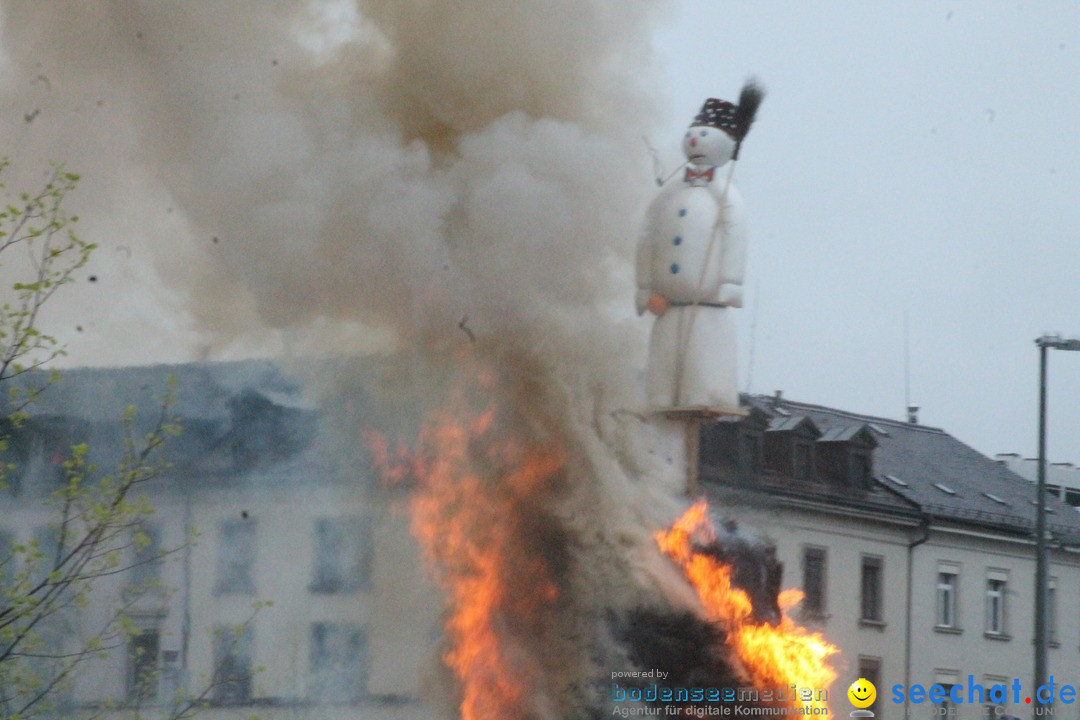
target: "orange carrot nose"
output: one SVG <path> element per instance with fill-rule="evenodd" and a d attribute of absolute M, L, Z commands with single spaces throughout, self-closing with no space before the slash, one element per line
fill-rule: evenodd
<path fill-rule="evenodd" d="M 691 136 L 689 143 L 692 148 L 696 147 L 696 138 L 692 137 Z"/>

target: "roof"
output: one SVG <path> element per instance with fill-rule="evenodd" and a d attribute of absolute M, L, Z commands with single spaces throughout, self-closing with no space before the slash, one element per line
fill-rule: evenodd
<path fill-rule="evenodd" d="M 122 421 L 128 408 L 133 408 L 133 437 L 141 437 L 156 425 L 162 413 L 162 397 L 171 389 L 175 402 L 168 411 L 180 421 L 181 433 L 165 443 L 156 457 L 170 467 L 153 486 L 161 490 L 191 487 L 220 487 L 250 482 L 271 483 L 291 479 L 301 470 L 315 478 L 331 477 L 335 459 L 325 451 L 327 441 L 319 430 L 323 409 L 310 383 L 284 369 L 282 364 L 266 360 L 111 368 L 82 368 L 65 370 L 57 381 L 51 382 L 29 408 L 30 418 L 22 425 L 4 428 L 10 443 L 4 459 L 13 465 L 10 479 L 16 493 L 26 492 L 28 500 L 52 489 L 53 466 L 68 454 L 72 444 L 87 442 L 93 464 L 105 470 L 118 467 L 126 436 Z M 7 388 L 39 388 L 46 382 L 46 374 L 33 372 L 4 381 Z"/>
<path fill-rule="evenodd" d="M 869 445 L 876 446 L 876 440 L 872 432 L 868 430 L 865 424 L 851 424 L 853 425 L 828 427 L 826 425 L 820 440 L 823 442 L 848 442 L 858 437 L 862 437 L 869 441 Z"/>
<path fill-rule="evenodd" d="M 822 440 L 852 437 L 861 429 L 868 429 L 878 444 L 874 452 L 874 481 L 883 489 L 907 500 L 929 517 L 1019 534 L 1030 534 L 1036 524 L 1035 489 L 1033 484 L 993 459 L 985 456 L 941 429 L 889 419 L 864 415 L 817 405 L 777 399 L 772 396 L 743 396 L 743 402 L 773 417 L 786 417 L 776 411 L 777 406 L 790 415 L 806 415 L 823 432 Z M 1080 512 L 1052 496 L 1046 498 L 1048 530 L 1066 543 L 1080 543 Z"/>
<path fill-rule="evenodd" d="M 809 431 L 816 435 L 821 435 L 820 431 L 813 422 L 808 417 L 801 415 L 786 417 L 777 417 L 772 419 L 767 430 L 774 432 L 779 432 L 794 431 L 805 427 Z"/>

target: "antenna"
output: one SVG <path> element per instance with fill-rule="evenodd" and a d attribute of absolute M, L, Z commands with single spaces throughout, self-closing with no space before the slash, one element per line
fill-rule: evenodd
<path fill-rule="evenodd" d="M 755 282 L 754 291 L 754 299 L 753 312 L 750 331 L 750 337 L 747 375 L 744 393 L 750 394 L 751 384 L 754 362 L 758 313 L 760 302 L 760 280 Z"/>
<path fill-rule="evenodd" d="M 918 416 L 919 406 L 911 405 L 910 377 L 910 352 L 909 331 L 908 312 L 905 308 L 903 326 L 904 358 L 905 409 L 907 422 L 911 424 L 918 424 Z"/>
<path fill-rule="evenodd" d="M 905 307 L 903 318 L 903 340 L 904 362 L 904 380 L 905 392 L 904 399 L 906 408 L 910 407 L 911 403 L 910 392 L 910 364 L 909 341 L 909 331 L 908 312 Z"/>

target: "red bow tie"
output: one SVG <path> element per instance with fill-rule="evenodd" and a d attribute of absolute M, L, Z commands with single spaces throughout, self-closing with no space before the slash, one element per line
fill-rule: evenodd
<path fill-rule="evenodd" d="M 683 182 L 689 182 L 693 180 L 703 180 L 711 182 L 714 178 L 715 167 L 711 166 L 706 169 L 700 171 L 696 170 L 691 166 L 687 166 Z"/>

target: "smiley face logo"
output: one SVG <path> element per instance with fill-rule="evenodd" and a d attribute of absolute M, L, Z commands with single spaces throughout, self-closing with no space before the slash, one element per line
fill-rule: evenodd
<path fill-rule="evenodd" d="M 848 698 L 852 705 L 857 708 L 866 708 L 873 704 L 876 698 L 876 687 L 869 681 L 864 678 L 861 678 L 852 683 L 848 690 Z"/>

